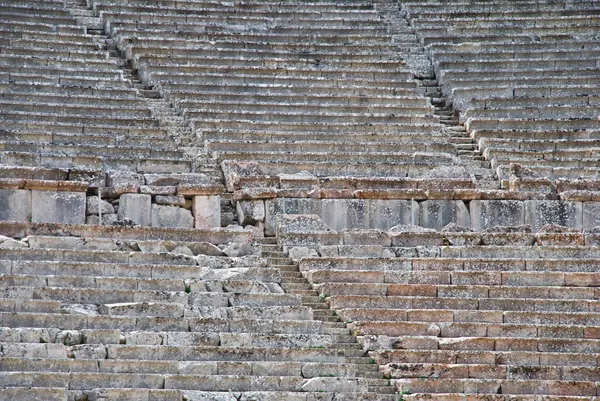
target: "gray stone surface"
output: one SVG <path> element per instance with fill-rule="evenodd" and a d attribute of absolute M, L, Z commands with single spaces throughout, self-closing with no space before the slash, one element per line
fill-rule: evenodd
<path fill-rule="evenodd" d="M 253 225 L 259 222 L 264 222 L 265 218 L 265 200 L 242 200 L 237 202 L 236 209 L 238 220 L 242 226 L 249 225 Z"/>
<path fill-rule="evenodd" d="M 439 230 L 450 223 L 455 223 L 461 226 L 470 227 L 471 223 L 470 213 L 468 208 L 463 201 L 457 200 L 428 200 L 419 203 L 420 212 L 420 225 L 423 227 Z"/>
<path fill-rule="evenodd" d="M 363 200 L 353 199 L 312 199 L 290 198 L 280 198 L 266 201 L 266 219 L 265 228 L 267 233 L 274 232 L 276 216 L 282 214 L 314 214 L 320 216 L 327 225 L 336 230 L 348 229 L 374 229 L 387 230 L 396 224 L 417 224 L 419 219 L 418 202 L 406 200 L 383 200 L 367 199 Z"/>
<path fill-rule="evenodd" d="M 0 220 L 26 222 L 31 221 L 32 213 L 32 204 L 31 191 L 25 190 L 0 189 Z"/>
<path fill-rule="evenodd" d="M 32 222 L 58 223 L 75 224 L 85 224 L 86 196 L 84 192 L 65 192 L 43 191 L 33 190 L 31 194 L 32 204 Z"/>
<path fill-rule="evenodd" d="M 119 220 L 128 219 L 141 226 L 152 226 L 151 195 L 145 194 L 122 194 L 120 198 L 118 213 Z"/>
<path fill-rule="evenodd" d="M 525 209 L 523 201 L 501 200 L 475 200 L 470 202 L 471 226 L 475 231 L 481 231 L 496 226 L 516 226 L 525 224 Z"/>
<path fill-rule="evenodd" d="M 107 214 L 114 214 L 115 210 L 112 204 L 104 200 L 99 201 L 99 198 L 96 196 L 86 197 L 86 215 L 98 215 L 98 211 L 101 210 L 103 216 Z"/>
<path fill-rule="evenodd" d="M 552 224 L 571 227 L 581 230 L 583 226 L 583 207 L 582 202 L 576 202 L 552 200 L 529 200 L 525 202 L 525 223 L 532 225 L 533 231 L 537 231 L 546 224 Z"/>
<path fill-rule="evenodd" d="M 152 204 L 152 227 L 169 227 L 192 228 L 194 227 L 194 220 L 191 211 L 180 207 Z"/>
<path fill-rule="evenodd" d="M 192 212 L 195 220 L 194 225 L 195 228 L 217 228 L 221 227 L 221 215 L 220 196 L 216 195 L 210 195 L 204 196 L 195 196 L 193 200 L 193 207 Z"/>
<path fill-rule="evenodd" d="M 583 229 L 589 229 L 600 226 L 600 202 L 584 202 L 582 210 L 582 223 Z"/>

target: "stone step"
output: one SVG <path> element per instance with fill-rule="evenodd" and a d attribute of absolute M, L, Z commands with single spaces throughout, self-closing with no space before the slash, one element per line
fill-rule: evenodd
<path fill-rule="evenodd" d="M 402 131 L 376 132 L 352 132 L 349 127 L 346 131 L 334 132 L 310 132 L 310 125 L 295 131 L 277 131 L 273 129 L 259 131 L 251 129 L 235 128 L 224 130 L 202 129 L 201 134 L 203 139 L 214 143 L 232 141 L 291 142 L 295 140 L 309 143 L 342 145 L 340 139 L 342 137 L 353 142 L 364 142 L 372 146 L 380 146 L 397 143 L 400 136 L 403 140 L 403 145 L 408 147 L 407 151 L 416 151 L 422 149 L 430 149 L 434 150 L 451 149 L 451 146 L 447 143 L 451 138 L 444 136 L 441 129 L 426 136 L 422 133 L 407 131 L 412 127 L 408 126 L 403 127 Z"/>
<path fill-rule="evenodd" d="M 438 363 L 445 364 L 459 364 L 464 365 L 479 364 L 494 365 L 498 364 L 523 366 L 528 367 L 560 366 L 584 367 L 597 367 L 598 354 L 586 352 L 582 353 L 558 352 L 518 351 L 511 351 L 507 350 L 501 351 L 458 350 L 402 349 L 370 352 L 377 365 L 383 365 L 394 363 L 405 363 L 409 361 L 416 364 Z"/>
<path fill-rule="evenodd" d="M 464 394 L 450 393 L 430 394 L 432 393 L 422 394 L 419 393 L 415 394 L 407 394 L 403 396 L 406 401 L 429 400 L 435 400 L 456 401 L 460 400 L 477 401 L 481 401 L 488 400 L 490 396 L 489 394 Z M 502 401 L 506 400 L 517 401 L 527 401 L 536 396 L 530 395 L 518 395 L 511 394 L 507 395 L 493 395 L 494 399 Z M 567 396 L 559 395 L 543 395 L 544 400 L 555 401 L 568 399 L 570 401 L 584 401 L 590 398 L 588 397 Z"/>
<path fill-rule="evenodd" d="M 237 362 L 233 361 L 204 361 L 200 362 L 143 360 L 75 359 L 53 359 L 49 360 L 35 359 L 26 359 L 15 357 L 6 357 L 3 361 L 3 372 L 17 371 L 38 372 L 52 371 L 57 372 L 100 373 L 121 373 L 154 374 L 158 373 L 171 375 L 180 374 L 188 374 L 225 375 L 243 371 L 246 375 L 261 376 L 296 376 L 306 378 L 325 376 L 342 377 L 367 377 L 373 379 L 377 372 L 377 365 L 360 365 L 319 362 L 315 363 L 264 361 Z"/>
<path fill-rule="evenodd" d="M 296 142 L 289 142 L 285 140 L 266 140 L 256 141 L 241 139 L 232 139 L 220 140 L 208 139 L 204 133 L 204 138 L 208 140 L 207 147 L 208 151 L 228 155 L 232 153 L 256 153 L 279 152 L 295 154 L 304 152 L 315 154 L 323 153 L 332 154 L 355 153 L 359 159 L 364 150 L 368 149 L 374 154 L 380 157 L 388 153 L 395 152 L 398 160 L 402 160 L 401 154 L 408 154 L 409 152 L 446 153 L 454 154 L 456 151 L 453 145 L 414 143 L 397 143 L 399 135 L 388 139 L 392 143 L 380 142 L 351 142 L 341 143 L 337 141 L 314 141 L 308 140 L 304 142 L 299 134 Z M 347 140 L 355 138 L 346 137 Z"/>
<path fill-rule="evenodd" d="M 564 366 L 546 366 L 542 367 L 496 364 L 497 365 L 474 364 L 469 365 L 465 364 L 407 364 L 397 364 L 387 365 L 384 369 L 394 378 L 422 378 L 427 377 L 445 379 L 449 378 L 456 379 L 464 379 L 468 378 L 483 379 L 497 379 L 520 380 L 532 379 L 545 380 L 555 380 L 559 379 L 581 381 L 591 381 L 595 380 L 593 376 L 598 369 L 591 367 L 587 368 Z"/>
<path fill-rule="evenodd" d="M 194 126 L 196 130 L 215 130 L 219 129 L 228 130 L 233 130 L 256 131 L 260 130 L 286 132 L 310 132 L 312 133 L 325 131 L 337 133 L 352 131 L 362 134 L 376 132 L 380 133 L 407 132 L 419 133 L 422 135 L 428 135 L 431 133 L 442 133 L 442 126 L 434 121 L 434 118 L 430 118 L 428 122 L 412 124 L 408 124 L 408 121 L 401 122 L 387 121 L 376 121 L 366 124 L 348 121 L 337 121 L 333 124 L 329 122 L 318 121 L 308 122 L 278 121 L 276 125 L 273 121 L 259 121 L 247 119 L 237 119 L 230 118 L 226 119 L 207 119 L 194 121 Z M 498 124 L 494 128 L 498 128 Z"/>
<path fill-rule="evenodd" d="M 413 94 L 418 90 L 415 80 L 369 79 L 365 77 L 360 78 L 340 77 L 331 78 L 314 76 L 309 79 L 300 76 L 286 75 L 263 75 L 259 73 L 251 74 L 251 70 L 244 74 L 229 75 L 225 72 L 221 73 L 217 71 L 194 74 L 184 74 L 153 72 L 157 87 L 164 89 L 165 96 L 172 92 L 177 94 L 181 92 L 193 94 L 197 92 L 221 89 L 226 90 L 231 87 L 231 91 L 241 90 L 250 91 L 255 87 L 280 88 L 299 88 L 298 91 L 305 91 L 306 85 L 310 83 L 310 88 L 316 93 L 325 92 L 325 94 L 351 90 L 355 91 L 368 91 L 384 95 L 394 93 L 401 95 L 404 93 Z M 394 92 L 395 88 L 399 91 Z M 268 93 L 267 89 L 263 90 Z"/>
<path fill-rule="evenodd" d="M 343 327 L 328 327 L 337 324 L 308 320 L 257 319 L 252 320 L 241 318 L 179 318 L 175 319 L 159 318 L 138 319 L 131 317 L 102 316 L 91 314 L 95 309 L 88 308 L 87 322 L 84 316 L 76 316 L 76 312 L 85 313 L 86 309 L 80 306 L 78 310 L 71 307 L 72 317 L 62 316 L 60 310 L 58 313 L 28 310 L 18 311 L 21 317 L 15 316 L 12 311 L 2 312 L 12 324 L 11 328 L 4 328 L 2 335 L 3 342 L 27 342 L 64 343 L 64 336 L 59 336 L 61 330 L 54 330 L 52 324 L 56 323 L 65 324 L 65 334 L 86 344 L 107 343 L 119 344 L 126 339 L 120 335 L 131 335 L 130 342 L 142 341 L 145 336 L 155 342 L 162 343 L 162 338 L 180 339 L 194 345 L 198 342 L 214 342 L 218 345 L 219 339 L 215 330 L 221 333 L 250 333 L 266 335 L 288 334 L 319 335 L 325 334 L 330 336 L 347 335 L 349 330 Z M 27 301 L 18 304 L 24 308 L 30 305 L 51 305 L 50 301 Z"/>
<path fill-rule="evenodd" d="M 401 392 L 420 393 L 453 393 L 514 394 L 539 394 L 562 395 L 596 396 L 596 383 L 583 381 L 539 380 L 493 380 L 471 379 L 432 379 L 428 380 L 418 379 L 399 379 L 395 381 L 396 388 Z"/>
<path fill-rule="evenodd" d="M 67 389 L 63 387 L 43 387 L 16 386 L 12 387 L 8 387 L 0 388 L 0 398 L 13 401 L 27 401 L 35 399 L 43 399 L 47 401 L 63 401 L 67 399 Z"/>
<path fill-rule="evenodd" d="M 264 376 L 222 375 L 214 376 L 198 374 L 180 374 L 174 375 L 152 374 L 122 373 L 59 373 L 47 372 L 40 376 L 40 372 L 21 372 L 17 374 L 10 372 L 0 372 L 0 382 L 5 387 L 17 386 L 27 384 L 33 387 L 42 377 L 48 382 L 67 387 L 72 390 L 92 390 L 110 383 L 112 388 L 135 388 L 172 389 L 204 391 L 306 391 L 314 386 L 318 387 L 324 390 L 329 386 L 340 390 L 347 389 L 351 392 L 367 392 L 367 384 L 365 379 L 355 378 L 320 378 L 312 383 L 299 377 L 285 376 Z"/>

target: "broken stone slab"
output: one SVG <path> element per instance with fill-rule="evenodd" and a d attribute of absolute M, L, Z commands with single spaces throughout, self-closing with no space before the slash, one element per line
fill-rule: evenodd
<path fill-rule="evenodd" d="M 553 246 L 581 246 L 585 245 L 585 234 L 575 228 L 554 224 L 547 224 L 538 230 L 536 236 L 538 245 Z"/>
<path fill-rule="evenodd" d="M 194 220 L 191 211 L 177 206 L 168 206 L 152 204 L 151 209 L 151 219 L 153 227 L 189 228 L 194 228 Z"/>
<path fill-rule="evenodd" d="M 186 246 L 192 251 L 194 255 L 220 256 L 226 256 L 222 249 L 217 246 L 210 243 L 204 242 L 194 242 L 192 243 L 186 243 Z"/>
<path fill-rule="evenodd" d="M 103 216 L 109 214 L 115 214 L 115 209 L 111 203 L 104 200 L 99 200 L 97 196 L 86 197 L 86 215 L 98 215 L 100 209 Z"/>
<path fill-rule="evenodd" d="M 139 192 L 143 194 L 157 195 L 168 196 L 172 196 L 176 195 L 177 191 L 177 186 L 162 186 L 148 185 L 144 185 L 139 187 Z"/>
<path fill-rule="evenodd" d="M 138 247 L 140 251 L 146 253 L 165 253 L 169 251 L 165 246 L 164 241 L 137 241 L 133 243 L 131 243 Z"/>
<path fill-rule="evenodd" d="M 233 243 L 225 246 L 222 249 L 225 254 L 230 257 L 240 257 L 252 255 L 259 255 L 259 249 L 251 244 L 245 244 Z"/>
<path fill-rule="evenodd" d="M 345 245 L 368 245 L 391 246 L 391 237 L 389 233 L 381 230 L 370 230 L 350 229 L 346 229 L 341 231 L 343 235 L 343 240 Z"/>
<path fill-rule="evenodd" d="M 363 378 L 328 377 L 315 377 L 307 380 L 302 386 L 302 391 L 309 392 L 349 393 L 361 393 L 368 392 L 368 384 L 367 379 Z"/>
<path fill-rule="evenodd" d="M 86 196 L 85 192 L 47 191 L 32 190 L 31 193 L 31 206 L 32 210 L 31 217 L 31 222 L 75 224 L 85 224 L 86 202 Z"/>
<path fill-rule="evenodd" d="M 236 205 L 236 209 L 238 221 L 242 225 L 253 225 L 259 222 L 264 222 L 266 214 L 265 213 L 265 204 L 264 200 L 239 200 Z"/>
<path fill-rule="evenodd" d="M 20 241 L 12 238 L 1 235 L 0 236 L 0 248 L 28 248 L 29 246 L 28 242 L 24 241 Z"/>
<path fill-rule="evenodd" d="M 397 233 L 437 233 L 437 230 L 430 228 L 422 227 L 417 225 L 411 224 L 400 224 L 389 228 L 389 232 L 394 234 Z"/>
<path fill-rule="evenodd" d="M 171 250 L 171 253 L 176 254 L 188 256 L 192 257 L 196 256 L 194 254 L 187 246 L 183 245 L 180 245 Z"/>

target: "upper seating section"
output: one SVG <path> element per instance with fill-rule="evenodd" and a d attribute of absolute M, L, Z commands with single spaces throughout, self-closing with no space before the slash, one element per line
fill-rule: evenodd
<path fill-rule="evenodd" d="M 37 177 L 46 178 L 52 174 L 41 172 L 41 168 L 55 169 L 104 171 L 114 169 L 139 173 L 192 173 L 192 163 L 184 158 L 175 141 L 153 111 L 153 101 L 140 96 L 140 90 L 122 68 L 124 62 L 108 51 L 104 37 L 86 34 L 84 27 L 79 26 L 60 1 L 17 1 L 5 3 L 0 7 L 0 16 L 3 22 L 0 34 L 3 44 L 1 59 L 2 113 L 0 127 L 3 133 L 0 160 L 4 178 L 31 178 L 18 173 L 13 167 L 36 167 L 40 171 Z M 87 182 L 93 186 L 106 186 L 100 182 Z"/>
<path fill-rule="evenodd" d="M 192 195 L 205 194 L 207 187 L 220 191 L 222 179 L 220 173 L 204 163 L 201 153 L 190 158 L 182 146 L 186 145 L 185 131 L 179 128 L 177 118 L 164 101 L 140 84 L 125 67 L 125 63 L 111 47 L 105 36 L 78 23 L 79 18 L 72 14 L 61 1 L 29 1 L 20 0 L 0 3 L 0 40 L 2 47 L 0 58 L 0 202 L 9 206 L 0 210 L 0 220 L 75 223 L 98 223 L 98 201 L 86 206 L 87 188 L 98 188 L 101 196 L 113 204 L 105 202 L 103 223 L 107 224 L 117 219 L 118 200 L 121 195 L 143 192 L 149 209 L 151 195 L 154 204 L 169 205 L 168 212 L 187 214 L 186 228 L 193 224 L 190 210 L 174 210 L 171 206 L 184 206 L 188 197 L 188 209 L 192 208 Z M 155 221 L 153 225 L 166 226 L 182 225 L 178 222 Z M 128 218 L 121 209 L 119 220 Z M 163 196 L 163 201 L 157 201 L 156 196 Z M 143 225 L 151 224 L 148 217 Z M 212 226 L 220 227 L 220 220 Z M 86 221 L 86 215 L 94 215 Z"/>
<path fill-rule="evenodd" d="M 391 1 L 378 2 L 376 8 L 372 2 L 257 2 L 171 1 L 158 4 L 141 0 L 90 0 L 89 4 L 103 22 L 105 29 L 145 82 L 158 90 L 188 122 L 198 138 L 219 161 L 256 161 L 273 174 L 291 174 L 306 171 L 318 177 L 353 176 L 411 176 L 408 166 L 416 166 L 415 177 L 440 165 L 459 164 L 454 146 L 450 144 L 429 102 L 419 89 L 408 67 L 398 54 L 401 27 L 383 23 L 378 8 L 393 5 Z"/>
<path fill-rule="evenodd" d="M 596 1 L 500 1 L 490 2 L 458 0 L 441 2 L 424 0 L 401 0 L 402 7 L 429 52 L 440 83 L 483 153 L 497 171 L 500 178 L 507 178 L 509 164 L 515 162 L 533 169 L 538 175 L 551 178 L 565 178 L 590 177 L 598 174 L 598 135 L 600 108 L 598 85 L 599 66 L 597 62 L 600 45 L 597 34 L 600 27 L 600 7 Z"/>

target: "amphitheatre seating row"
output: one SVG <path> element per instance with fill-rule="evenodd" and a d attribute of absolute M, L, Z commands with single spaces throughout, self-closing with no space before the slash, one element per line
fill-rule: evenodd
<path fill-rule="evenodd" d="M 562 2 L 516 1 L 485 2 L 469 1 L 434 2 L 417 0 L 402 0 L 402 7 L 429 53 L 441 85 L 483 154 L 502 179 L 508 178 L 508 164 L 515 162 L 531 168 L 540 176 L 552 178 L 566 177 L 571 178 L 595 176 L 598 172 L 597 165 L 596 139 L 600 112 L 597 81 L 598 71 L 597 56 L 600 43 L 595 36 L 600 24 L 600 9 L 595 2 L 583 1 Z"/>
<path fill-rule="evenodd" d="M 0 398 L 20 400 L 42 398 L 49 400 L 81 399 L 100 400 L 235 400 L 323 400 L 334 395 L 351 401 L 393 400 L 394 395 L 379 395 L 369 391 L 370 386 L 381 387 L 387 383 L 344 324 L 313 318 L 313 308 L 302 303 L 314 303 L 318 297 L 284 292 L 282 274 L 278 268 L 266 267 L 266 259 L 260 255 L 261 245 L 249 242 L 252 232 L 227 229 L 212 230 L 91 228 L 84 226 L 70 226 L 3 223 L 0 229 L 12 237 L 0 237 L 0 339 L 3 356 L 0 362 Z"/>
<path fill-rule="evenodd" d="M 590 400 L 597 395 L 600 348 L 597 326 L 600 320 L 597 288 L 599 275 L 595 268 L 598 256 L 597 235 L 558 227 L 548 227 L 536 234 L 521 227 L 511 233 L 510 226 L 481 233 L 451 230 L 439 232 L 406 226 L 385 232 L 374 230 L 321 231 L 301 230 L 299 220 L 315 219 L 309 216 L 290 216 L 279 224 L 279 239 L 304 275 L 350 327 L 406 400 L 486 400 L 493 395 L 498 400 Z M 330 240 L 336 233 L 344 240 L 334 245 Z"/>
<path fill-rule="evenodd" d="M 106 31 L 146 84 L 153 86 L 189 123 L 190 127 L 218 161 L 254 161 L 279 174 L 306 172 L 322 177 L 346 175 L 361 176 L 420 176 L 443 164 L 460 164 L 455 146 L 450 143 L 429 102 L 418 87 L 408 66 L 398 56 L 397 50 L 403 46 L 416 44 L 413 37 L 401 39 L 407 23 L 383 24 L 378 10 L 393 7 L 393 2 L 385 1 L 376 4 L 360 2 L 313 2 L 308 4 L 263 2 L 223 3 L 208 1 L 171 2 L 154 5 L 144 1 L 93 0 L 88 2 L 103 23 Z"/>

